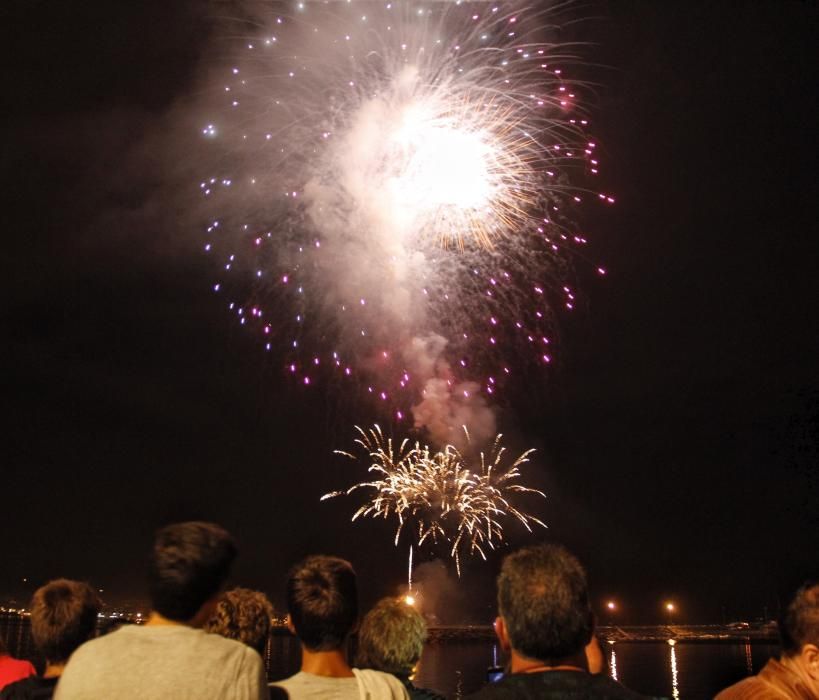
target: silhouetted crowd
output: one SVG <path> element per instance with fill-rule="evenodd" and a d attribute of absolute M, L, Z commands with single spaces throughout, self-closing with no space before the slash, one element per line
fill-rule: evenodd
<path fill-rule="evenodd" d="M 0 700 L 46 699 L 71 700 L 175 700 L 220 698 L 259 700 L 269 698 L 348 700 L 441 700 L 441 694 L 414 686 L 412 678 L 427 636 L 426 622 L 416 609 L 401 599 L 384 598 L 360 619 L 356 575 L 349 561 L 329 556 L 310 556 L 292 568 L 287 581 L 287 625 L 301 645 L 301 668 L 295 675 L 268 685 L 261 656 L 270 634 L 273 607 L 264 594 L 241 588 L 222 591 L 237 552 L 233 538 L 222 528 L 211 523 L 189 522 L 167 526 L 157 533 L 148 570 L 151 611 L 145 625 L 127 625 L 102 636 L 94 637 L 101 601 L 89 584 L 63 579 L 53 580 L 35 592 L 30 607 L 32 640 L 46 661 L 42 675 L 37 675 L 31 663 L 9 657 L 0 639 Z M 561 546 L 544 544 L 525 548 L 506 556 L 497 582 L 498 612 L 494 631 L 509 660 L 500 679 L 489 682 L 472 697 L 478 700 L 527 700 L 536 698 L 634 700 L 644 698 L 605 674 L 605 660 L 596 639 L 585 571 L 576 558 Z M 761 672 L 717 694 L 717 700 L 819 699 L 819 584 L 806 584 L 796 593 L 780 624 L 782 651 L 779 659 L 770 659 Z M 354 667 L 347 658 L 347 640 L 355 630 L 359 636 Z"/>

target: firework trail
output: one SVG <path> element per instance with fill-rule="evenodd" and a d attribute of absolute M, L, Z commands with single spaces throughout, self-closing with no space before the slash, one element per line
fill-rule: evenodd
<path fill-rule="evenodd" d="M 561 67 L 576 60 L 568 49 L 548 42 L 556 13 L 517 4 L 473 2 L 352 2 L 253 5 L 240 21 L 216 78 L 217 94 L 204 109 L 202 157 L 211 167 L 199 185 L 208 214 L 205 248 L 224 270 L 214 287 L 241 322 L 259 331 L 266 348 L 285 355 L 283 365 L 294 380 L 308 387 L 321 379 L 369 394 L 403 427 L 425 428 L 434 444 L 456 444 L 465 424 L 479 443 L 495 434 L 492 397 L 529 365 L 548 365 L 556 308 L 574 306 L 568 261 L 587 241 L 575 224 L 575 212 L 583 198 L 612 202 L 606 194 L 578 187 L 578 181 L 592 179 L 599 167 L 585 117 L 577 104 L 581 87 L 565 78 Z M 453 453 L 440 458 L 460 463 Z"/>
<path fill-rule="evenodd" d="M 503 520 L 513 516 L 531 532 L 531 524 L 547 527 L 539 519 L 518 509 L 510 500 L 511 494 L 530 493 L 546 497 L 542 492 L 516 483 L 520 476 L 520 467 L 527 462 L 532 450 L 523 453 L 508 466 L 503 465 L 504 449 L 501 445 L 501 435 L 497 435 L 488 456 L 480 453 L 479 468 L 471 469 L 459 451 L 450 444 L 435 453 L 427 446 L 405 440 L 396 449 L 391 438 L 385 439 L 379 426 L 375 425 L 366 431 L 358 427 L 359 437 L 356 442 L 370 463 L 368 470 L 375 475 L 374 480 L 358 483 L 346 490 L 326 494 L 321 500 L 354 493 L 359 490 L 371 491 L 371 498 L 352 515 L 353 522 L 360 517 L 385 518 L 394 517 L 398 522 L 393 543 L 397 545 L 405 527 L 411 530 L 419 549 L 427 541 L 447 543 L 459 575 L 461 552 L 486 558 L 486 549 L 492 549 L 503 541 Z M 355 460 L 354 454 L 338 451 L 343 455 Z"/>

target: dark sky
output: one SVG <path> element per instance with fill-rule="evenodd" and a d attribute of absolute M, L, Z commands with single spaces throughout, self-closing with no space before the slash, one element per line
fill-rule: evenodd
<path fill-rule="evenodd" d="M 625 0 L 577 6 L 589 44 L 587 71 L 597 84 L 592 110 L 616 206 L 588 222 L 595 254 L 612 271 L 604 280 L 584 279 L 582 309 L 562 320 L 557 367 L 543 384 L 505 411 L 500 424 L 515 446 L 539 448 L 526 480 L 546 490 L 547 539 L 565 543 L 587 564 L 595 595 L 620 599 L 625 621 L 658 619 L 661 601 L 672 596 L 690 622 L 773 613 L 782 594 L 803 579 L 819 575 L 819 384 L 817 127 L 819 6 L 811 1 L 664 2 Z M 59 575 L 92 580 L 114 600 L 142 595 L 143 559 L 156 526 L 190 517 L 220 521 L 238 537 L 242 551 L 233 579 L 280 599 L 286 568 L 300 557 L 320 551 L 349 557 L 360 571 L 365 599 L 397 591 L 406 577 L 406 551 L 393 549 L 389 525 L 348 522 L 352 502 L 317 503 L 320 495 L 357 479 L 331 452 L 351 441 L 349 407 L 321 389 L 309 393 L 289 387 L 259 347 L 207 293 L 214 270 L 200 252 L 200 222 L 185 205 L 195 154 L 195 114 L 184 115 L 202 85 L 202 70 L 221 38 L 205 2 L 72 3 L 5 1 L 0 12 L 7 58 L 2 63 L 3 296 L 3 561 L 0 594 L 27 596 L 32 586 Z M 491 616 L 491 583 L 500 559 L 466 564 L 463 578 L 445 593 L 471 615 Z M 512 545 L 530 541 L 512 527 Z"/>

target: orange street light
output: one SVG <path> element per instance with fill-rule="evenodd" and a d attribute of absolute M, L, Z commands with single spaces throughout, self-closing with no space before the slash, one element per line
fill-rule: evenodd
<path fill-rule="evenodd" d="M 664 606 L 667 612 L 668 616 L 668 623 L 669 625 L 673 624 L 673 616 L 676 610 L 676 606 L 674 602 L 668 600 Z"/>
<path fill-rule="evenodd" d="M 608 624 L 611 625 L 613 624 L 613 616 L 617 609 L 617 605 L 615 601 L 611 600 L 606 602 L 606 607 L 608 614 Z"/>

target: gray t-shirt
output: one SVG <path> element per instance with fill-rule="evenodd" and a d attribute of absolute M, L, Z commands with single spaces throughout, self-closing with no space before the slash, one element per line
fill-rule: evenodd
<path fill-rule="evenodd" d="M 258 653 L 244 644 L 182 625 L 163 626 L 127 626 L 107 635 L 87 642 L 73 653 L 56 688 L 55 700 L 92 700 L 97 698 L 109 700 L 202 700 L 206 698 L 229 698 L 239 700 L 267 700 L 268 692 L 263 663 Z"/>
<path fill-rule="evenodd" d="M 354 678 L 337 678 L 320 676 L 304 672 L 300 672 L 288 678 L 270 685 L 285 689 L 291 700 L 407 700 L 408 696 L 403 684 L 393 676 L 376 671 L 353 669 Z"/>

